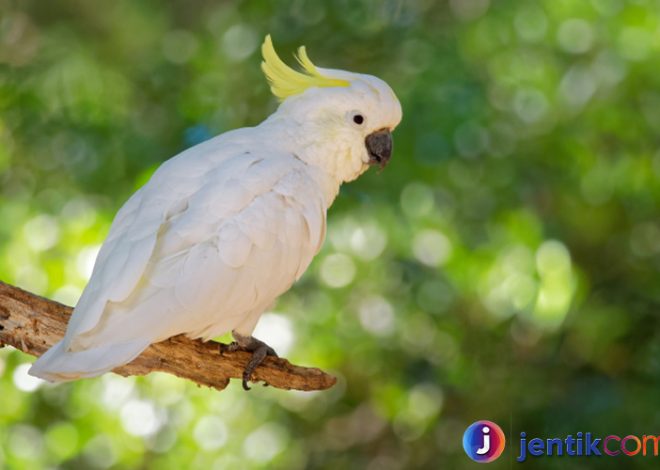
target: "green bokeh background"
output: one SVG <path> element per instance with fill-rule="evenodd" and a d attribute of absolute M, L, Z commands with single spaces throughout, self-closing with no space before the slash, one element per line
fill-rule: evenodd
<path fill-rule="evenodd" d="M 559 437 L 585 430 L 599 435 L 660 434 L 660 227 L 657 214 L 660 200 L 660 3 L 653 0 L 480 0 L 216 2 L 98 1 L 0 1 L 0 279 L 71 305 L 77 300 L 115 212 L 163 160 L 217 133 L 260 122 L 277 107 L 259 68 L 259 45 L 268 32 L 285 59 L 302 43 L 318 65 L 377 75 L 390 83 L 402 102 L 405 118 L 395 133 L 395 154 L 389 167 L 345 186 L 330 213 L 327 243 L 306 274 L 261 322 L 258 332 L 294 362 L 325 368 L 340 377 L 338 385 L 328 392 L 300 393 L 257 387 L 246 394 L 236 382 L 221 394 L 162 374 L 136 379 L 112 375 L 54 387 L 30 379 L 25 373 L 32 358 L 7 348 L 0 350 L 0 469 L 342 468 L 376 470 L 419 468 L 476 468 L 460 448 L 463 430 L 477 418 L 497 421 L 509 436 L 509 449 L 491 468 L 516 467 L 517 435 Z M 660 457 L 544 458 L 526 463 L 529 468 L 657 468 Z"/>

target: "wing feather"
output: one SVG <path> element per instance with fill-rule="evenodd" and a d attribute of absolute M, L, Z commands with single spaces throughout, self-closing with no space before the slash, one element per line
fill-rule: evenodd
<path fill-rule="evenodd" d="M 67 334 L 68 347 L 83 349 L 121 341 L 128 341 L 148 335 L 154 342 L 181 333 L 208 338 L 225 332 L 265 309 L 302 274 L 319 248 L 325 231 L 325 206 L 313 180 L 306 174 L 304 164 L 290 155 L 261 156 L 239 151 L 205 173 L 194 163 L 188 173 L 183 165 L 164 165 L 144 188 L 137 192 L 118 213 L 96 263 L 90 282 L 74 312 Z M 172 186 L 176 191 L 163 190 Z"/>

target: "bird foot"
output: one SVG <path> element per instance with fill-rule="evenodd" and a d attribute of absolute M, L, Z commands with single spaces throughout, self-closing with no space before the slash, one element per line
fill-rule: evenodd
<path fill-rule="evenodd" d="M 250 390 L 248 383 L 254 370 L 262 363 L 266 356 L 271 356 L 278 357 L 277 353 L 269 346 L 265 343 L 251 336 L 243 336 L 235 332 L 231 333 L 236 340 L 227 345 L 223 344 L 220 345 L 220 354 L 227 352 L 232 352 L 240 350 L 253 353 L 245 368 L 243 374 L 242 383 L 244 390 Z"/>

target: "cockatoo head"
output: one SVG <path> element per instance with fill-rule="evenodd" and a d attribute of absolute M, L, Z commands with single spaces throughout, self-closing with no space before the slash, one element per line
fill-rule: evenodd
<path fill-rule="evenodd" d="M 401 105 L 391 88 L 382 80 L 373 76 L 338 70 L 318 68 L 308 58 L 304 46 L 299 48 L 297 58 L 304 71 L 296 71 L 285 64 L 275 52 L 271 39 L 267 36 L 262 47 L 263 58 L 262 68 L 270 84 L 271 90 L 282 102 L 272 119 L 284 119 L 296 129 L 291 135 L 299 149 L 297 156 L 307 162 L 321 167 L 341 182 L 354 180 L 371 165 L 377 165 L 383 168 L 390 160 L 392 149 L 392 132 L 402 118 Z"/>

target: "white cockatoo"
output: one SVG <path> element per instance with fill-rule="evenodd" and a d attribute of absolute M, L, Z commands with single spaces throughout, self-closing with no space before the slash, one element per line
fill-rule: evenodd
<path fill-rule="evenodd" d="M 402 109 L 392 89 L 383 81 L 373 76 L 315 67 L 301 46 L 297 55 L 302 71 L 291 69 L 278 56 L 268 35 L 262 47 L 262 67 L 273 93 L 282 101 L 276 112 L 255 127 L 230 131 L 193 147 L 162 164 L 147 183 L 132 196 L 118 212 L 98 256 L 90 280 L 74 310 L 64 338 L 37 360 L 29 374 L 52 381 L 65 381 L 100 375 L 134 359 L 149 345 L 179 334 L 207 340 L 232 331 L 234 349 L 243 349 L 254 353 L 242 379 L 245 388 L 254 368 L 273 350 L 251 335 L 262 313 L 303 274 L 324 241 L 327 211 L 337 195 L 341 184 L 356 179 L 371 165 L 385 166 L 391 156 L 391 132 L 401 120 Z"/>

